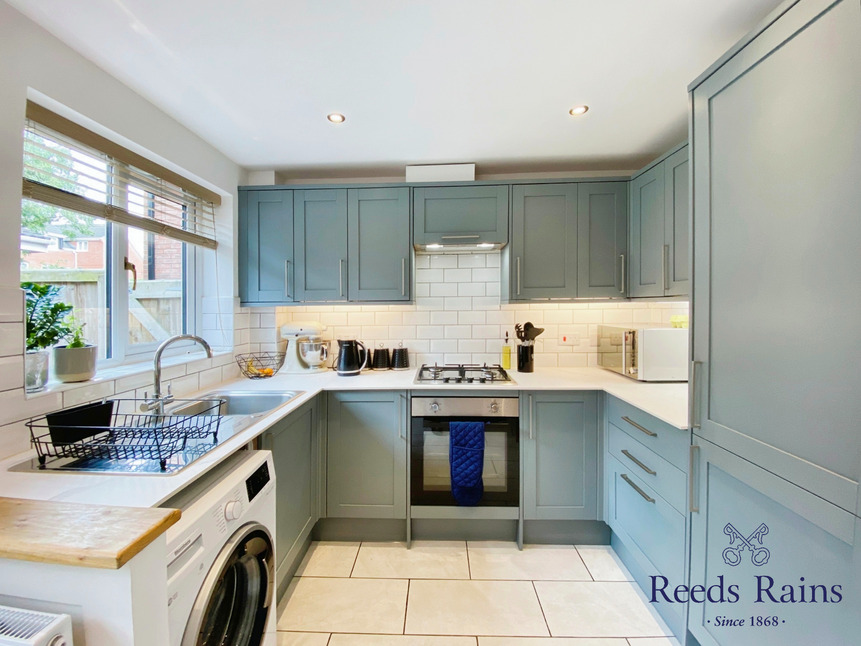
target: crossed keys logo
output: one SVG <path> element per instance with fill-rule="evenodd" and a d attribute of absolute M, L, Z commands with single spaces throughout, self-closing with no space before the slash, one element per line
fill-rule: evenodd
<path fill-rule="evenodd" d="M 766 565 L 770 557 L 770 551 L 762 546 L 764 537 L 769 531 L 768 527 L 763 523 L 759 525 L 753 533 L 746 537 L 739 532 L 732 524 L 728 523 L 722 531 L 730 537 L 730 546 L 723 551 L 722 556 L 725 563 L 730 566 L 736 566 L 742 561 L 742 552 L 746 549 L 750 550 L 751 562 L 756 566 Z"/>

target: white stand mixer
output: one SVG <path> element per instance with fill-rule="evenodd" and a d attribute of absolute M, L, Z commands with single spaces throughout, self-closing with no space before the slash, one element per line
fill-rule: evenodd
<path fill-rule="evenodd" d="M 318 373 L 327 371 L 325 364 L 328 357 L 328 342 L 322 340 L 322 333 L 324 326 L 316 322 L 296 322 L 286 324 L 281 327 L 281 337 L 287 340 L 286 356 L 284 364 L 280 371 L 284 373 Z M 313 346 L 311 350 L 303 349 L 303 345 L 306 348 Z"/>

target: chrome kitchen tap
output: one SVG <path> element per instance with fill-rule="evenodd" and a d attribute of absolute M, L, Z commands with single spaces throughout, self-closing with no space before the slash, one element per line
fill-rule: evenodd
<path fill-rule="evenodd" d="M 154 357 L 154 395 L 152 399 L 147 399 L 145 403 L 141 405 L 141 409 L 145 411 L 154 411 L 159 415 L 164 415 L 164 405 L 173 401 L 173 397 L 170 391 L 170 386 L 166 396 L 162 397 L 161 392 L 161 358 L 164 351 L 168 346 L 178 341 L 190 340 L 199 343 L 205 350 L 208 358 L 212 358 L 212 351 L 210 345 L 202 338 L 198 336 L 189 334 L 182 334 L 173 336 L 163 341 L 156 351 Z"/>

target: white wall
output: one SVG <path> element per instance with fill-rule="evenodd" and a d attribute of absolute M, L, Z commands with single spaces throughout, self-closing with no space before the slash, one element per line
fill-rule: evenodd
<path fill-rule="evenodd" d="M 217 264 L 218 280 L 212 280 L 216 266 L 207 267 L 204 284 L 205 308 L 212 333 L 217 323 L 232 324 L 236 291 L 235 260 L 236 187 L 246 180 L 241 168 L 196 135 L 0 0 L 0 181 L 0 357 L 0 458 L 27 448 L 27 432 L 20 420 L 60 407 L 66 398 L 80 400 L 89 390 L 70 396 L 59 391 L 25 399 L 23 388 L 23 298 L 20 290 L 19 243 L 23 137 L 26 101 L 29 97 L 175 170 L 224 196 L 217 223 L 220 244 Z M 189 368 L 174 369 L 178 376 L 187 377 L 185 387 L 198 383 L 197 370 L 211 370 L 219 364 L 203 362 Z M 125 384 L 120 379 L 99 384 L 92 398 L 113 394 Z M 240 333 L 229 329 L 222 345 L 228 345 Z M 74 2 L 67 8 L 74 11 Z"/>

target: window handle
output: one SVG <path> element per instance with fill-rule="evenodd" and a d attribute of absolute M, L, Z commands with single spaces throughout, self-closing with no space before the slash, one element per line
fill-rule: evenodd
<path fill-rule="evenodd" d="M 137 281 L 137 273 L 135 264 L 129 261 L 128 257 L 124 257 L 124 265 L 123 267 L 125 271 L 132 271 L 133 281 L 132 291 L 136 291 Z"/>

